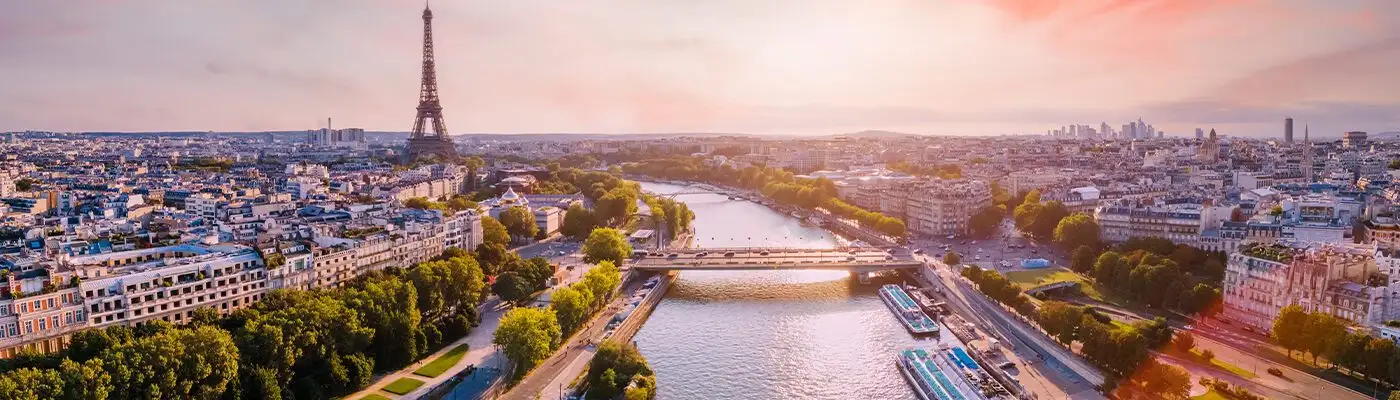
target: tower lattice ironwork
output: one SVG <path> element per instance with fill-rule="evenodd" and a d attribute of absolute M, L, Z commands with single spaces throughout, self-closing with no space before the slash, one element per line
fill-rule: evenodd
<path fill-rule="evenodd" d="M 433 14 L 426 4 L 423 14 L 423 54 L 419 103 L 411 136 L 409 140 L 408 153 L 410 161 L 426 155 L 435 155 L 441 158 L 453 158 L 457 155 L 453 143 L 448 135 L 438 94 L 432 32 L 432 22 Z"/>

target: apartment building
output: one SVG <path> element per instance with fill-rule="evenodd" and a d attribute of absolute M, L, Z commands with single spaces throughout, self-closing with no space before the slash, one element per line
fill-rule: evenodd
<path fill-rule="evenodd" d="M 5 286 L 0 291 L 0 326 L 0 358 L 10 358 L 21 352 L 47 353 L 57 351 L 67 346 L 71 334 L 87 326 L 82 300 L 71 270 L 56 271 L 37 265 L 31 260 L 19 265 L 10 263 L 7 267 L 19 267 L 4 276 Z"/>
<path fill-rule="evenodd" d="M 1039 169 L 1014 171 L 1005 177 L 1003 184 L 1011 193 L 1015 193 L 1053 186 L 1066 185 L 1070 184 L 1074 176 L 1074 170 L 1068 169 L 1039 168 Z"/>
<path fill-rule="evenodd" d="M 70 267 L 81 280 L 78 286 L 81 292 L 89 327 L 98 328 L 115 325 L 134 325 L 157 319 L 173 323 L 184 323 L 195 309 L 209 307 L 226 314 L 261 300 L 268 289 L 267 274 L 262 256 L 254 248 L 233 244 L 181 244 L 172 246 L 73 257 L 59 261 Z"/>
<path fill-rule="evenodd" d="M 889 196 L 880 200 L 882 205 L 880 210 L 888 215 L 904 218 L 909 231 L 918 234 L 939 236 L 953 234 L 963 234 L 967 232 L 969 219 L 982 208 L 992 204 L 990 186 L 984 181 L 951 180 L 933 179 L 925 181 L 914 182 L 890 192 Z"/>
<path fill-rule="evenodd" d="M 1387 292 L 1393 292 L 1377 264 L 1374 247 L 1362 245 L 1281 241 L 1275 244 L 1256 243 L 1243 245 L 1229 256 L 1223 287 L 1224 317 L 1260 332 L 1267 333 L 1283 307 L 1296 304 L 1310 312 L 1323 312 L 1367 327 L 1384 322 L 1389 307 Z"/>
<path fill-rule="evenodd" d="M 1147 237 L 1168 239 L 1176 243 L 1192 244 L 1198 240 L 1206 230 L 1217 227 L 1228 218 L 1232 207 L 1207 206 L 1189 203 L 1179 203 L 1150 206 L 1120 205 L 1101 206 L 1094 210 L 1094 216 L 1100 227 L 1101 239 L 1107 242 L 1120 243 L 1134 237 Z"/>
<path fill-rule="evenodd" d="M 444 218 L 445 247 L 459 248 L 473 252 L 484 240 L 484 233 L 481 226 L 482 219 L 481 214 L 474 210 L 467 210 Z"/>

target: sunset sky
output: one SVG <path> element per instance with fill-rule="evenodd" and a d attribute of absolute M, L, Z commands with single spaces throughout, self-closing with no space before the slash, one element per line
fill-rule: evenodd
<path fill-rule="evenodd" d="M 1280 136 L 1285 115 L 1310 125 L 1313 136 L 1337 136 L 1344 130 L 1400 131 L 1400 1 L 1390 0 L 587 0 L 437 0 L 432 3 L 440 86 L 447 125 L 451 133 L 595 132 L 600 133 L 693 132 L 827 134 L 876 129 L 935 134 L 1032 134 L 1069 123 L 1118 125 L 1139 117 L 1175 135 L 1189 135 L 1195 127 L 1214 128 L 1227 135 Z M 184 130 L 244 131 L 313 129 L 334 116 L 337 126 L 396 131 L 411 129 L 419 81 L 422 2 L 395 0 L 9 0 L 0 5 L 0 130 L 117 131 Z"/>

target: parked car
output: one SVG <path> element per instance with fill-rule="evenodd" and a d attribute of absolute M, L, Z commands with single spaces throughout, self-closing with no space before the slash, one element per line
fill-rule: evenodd
<path fill-rule="evenodd" d="M 758 253 L 762 256 L 767 256 L 771 253 L 769 251 L 765 250 Z"/>
<path fill-rule="evenodd" d="M 1271 368 L 1266 369 L 1269 374 L 1281 377 L 1283 376 L 1283 372 L 1278 368 L 1271 367 Z"/>
<path fill-rule="evenodd" d="M 913 254 L 923 254 L 924 251 L 921 249 L 915 249 L 914 251 L 913 249 Z"/>
<path fill-rule="evenodd" d="M 1007 361 L 1008 362 L 1003 362 L 999 364 L 998 363 L 998 368 L 1005 369 L 1009 369 L 1015 367 L 1014 363 Z"/>
<path fill-rule="evenodd" d="M 708 255 L 708 253 L 706 252 L 702 252 L 695 254 L 695 257 L 698 258 L 704 257 Z"/>
<path fill-rule="evenodd" d="M 724 256 L 727 257 L 734 257 L 736 253 L 731 251 L 732 252 L 728 252 L 724 253 Z"/>

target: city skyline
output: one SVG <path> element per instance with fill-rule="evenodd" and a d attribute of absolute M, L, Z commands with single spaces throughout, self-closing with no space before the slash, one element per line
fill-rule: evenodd
<path fill-rule="evenodd" d="M 1283 137 L 1284 116 L 1311 127 L 1315 137 L 1334 137 L 1345 131 L 1400 132 L 1400 82 L 1382 75 L 1400 66 L 1400 4 L 1382 1 L 1292 2 L 1228 1 L 1104 1 L 1064 3 L 1052 1 L 875 2 L 856 9 L 838 1 L 776 2 L 765 8 L 729 1 L 692 4 L 641 2 L 624 6 L 514 2 L 507 5 L 478 2 L 434 4 L 443 102 L 458 134 L 562 132 L 616 133 L 723 132 L 766 134 L 832 134 L 877 129 L 924 134 L 1036 134 L 1067 121 L 1152 120 L 1170 136 L 1190 136 L 1195 127 L 1218 128 L 1222 135 Z M 80 4 L 21 3 L 0 18 L 0 51 L 14 55 L 0 61 L 0 75 L 15 78 L 0 95 L 0 130 L 113 131 L 247 131 L 311 129 L 330 115 L 341 125 L 405 133 L 419 68 L 420 5 L 389 1 L 209 3 L 81 0 Z"/>

